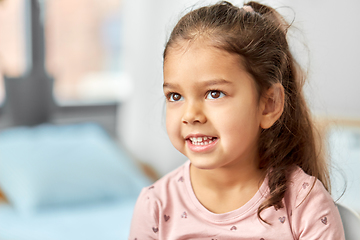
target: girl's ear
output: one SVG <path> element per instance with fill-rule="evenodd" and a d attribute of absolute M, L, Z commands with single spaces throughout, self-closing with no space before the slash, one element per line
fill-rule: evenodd
<path fill-rule="evenodd" d="M 279 83 L 276 83 L 271 86 L 264 95 L 261 100 L 261 107 L 262 113 L 261 120 L 260 124 L 261 128 L 265 129 L 269 128 L 279 119 L 283 112 L 284 106 L 284 90 L 283 86 Z"/>

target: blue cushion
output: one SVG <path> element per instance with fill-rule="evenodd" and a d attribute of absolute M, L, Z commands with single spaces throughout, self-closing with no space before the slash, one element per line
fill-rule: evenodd
<path fill-rule="evenodd" d="M 95 124 L 88 123 L 75 125 L 57 126 L 47 124 L 31 128 L 27 127 L 21 127 L 0 131 L 0 187 L 12 205 L 22 213 L 30 213 L 42 209 L 66 205 L 87 204 L 105 201 L 117 201 L 127 198 L 137 196 L 142 187 L 150 183 L 128 156 L 106 133 L 102 128 Z"/>

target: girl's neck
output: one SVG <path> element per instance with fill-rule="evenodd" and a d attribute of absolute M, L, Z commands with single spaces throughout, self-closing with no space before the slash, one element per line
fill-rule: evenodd
<path fill-rule="evenodd" d="M 265 177 L 265 172 L 254 165 L 241 166 L 224 168 L 219 168 L 210 170 L 200 169 L 190 164 L 190 176 L 193 189 L 196 196 L 202 205 L 210 211 L 216 213 L 223 213 L 231 211 L 241 207 L 253 197 L 260 187 Z"/>
<path fill-rule="evenodd" d="M 263 181 L 264 176 L 264 171 L 258 168 L 256 164 L 250 164 L 244 165 L 240 165 L 235 166 L 218 168 L 209 170 L 207 169 L 201 169 L 197 168 L 191 164 L 190 167 L 190 174 L 192 182 L 203 186 L 201 187 L 206 187 L 214 189 L 222 189 L 224 190 L 234 188 L 242 188 L 247 186 L 251 183 L 256 182 L 258 183 Z"/>

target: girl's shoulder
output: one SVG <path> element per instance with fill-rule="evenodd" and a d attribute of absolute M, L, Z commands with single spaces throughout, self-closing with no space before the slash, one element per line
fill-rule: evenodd
<path fill-rule="evenodd" d="M 307 174 L 299 167 L 295 167 L 288 177 L 288 185 L 284 200 L 289 213 L 289 219 L 291 219 L 291 226 L 294 236 L 301 236 L 305 239 L 344 239 L 344 235 L 340 216 L 336 205 L 330 194 L 325 188 L 321 181 L 314 177 Z"/>
<path fill-rule="evenodd" d="M 309 195 L 318 197 L 325 198 L 332 201 L 332 199 L 329 193 L 325 188 L 321 182 L 315 176 L 311 176 L 306 173 L 298 166 L 294 166 L 291 170 L 288 177 L 288 181 L 287 192 L 285 196 L 287 198 L 296 206 L 297 206 L 306 200 L 309 196 Z"/>
<path fill-rule="evenodd" d="M 288 181 L 288 188 L 290 191 L 295 189 L 299 190 L 303 189 L 307 189 L 315 184 L 317 180 L 314 176 L 309 175 L 303 171 L 300 167 L 296 166 L 294 166 L 290 169 L 289 174 L 287 177 Z"/>
<path fill-rule="evenodd" d="M 167 222 L 170 218 L 169 213 L 164 211 L 171 211 L 184 201 L 179 201 L 178 198 L 181 197 L 184 190 L 184 173 L 186 173 L 186 166 L 188 166 L 188 162 L 187 162 L 166 175 L 148 187 L 143 188 L 137 200 L 134 210 L 129 239 L 138 239 L 142 237 L 142 239 L 158 239 L 158 236 L 162 230 L 160 228 L 160 222 L 164 221 Z"/>

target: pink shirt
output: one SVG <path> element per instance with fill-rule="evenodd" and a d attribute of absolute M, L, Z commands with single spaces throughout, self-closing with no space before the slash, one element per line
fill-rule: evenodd
<path fill-rule="evenodd" d="M 192 239 L 221 240 L 239 239 L 244 240 L 267 240 L 292 239 L 313 240 L 317 239 L 336 240 L 345 240 L 340 214 L 333 200 L 320 181 L 306 174 L 299 167 L 290 175 L 290 184 L 283 200 L 284 207 L 276 211 L 274 207 L 262 211 L 261 216 L 272 225 L 262 222 L 257 216 L 257 209 L 264 200 L 269 191 L 266 178 L 257 193 L 244 205 L 238 209 L 224 214 L 215 214 L 207 210 L 197 199 L 191 186 L 189 170 L 190 160 L 183 165 L 169 174 L 168 174 L 151 186 L 143 189 L 137 201 L 133 216 L 129 240 L 147 240 L 151 239 L 168 240 Z M 311 188 L 315 180 L 315 186 Z"/>

